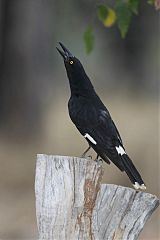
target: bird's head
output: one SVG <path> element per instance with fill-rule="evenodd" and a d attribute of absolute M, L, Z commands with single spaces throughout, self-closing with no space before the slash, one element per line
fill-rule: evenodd
<path fill-rule="evenodd" d="M 93 87 L 87 75 L 86 74 L 84 69 L 80 61 L 73 55 L 71 53 L 63 44 L 59 42 L 60 45 L 62 49 L 61 51 L 58 47 L 57 49 L 60 54 L 63 58 L 65 66 L 69 80 L 70 84 L 71 92 L 71 94 L 78 94 L 85 95 L 89 93 L 93 92 Z"/>
<path fill-rule="evenodd" d="M 63 58 L 64 62 L 67 72 L 69 75 L 72 74 L 82 72 L 83 68 L 82 64 L 81 63 L 67 48 L 60 42 L 59 43 L 62 49 L 61 51 L 58 47 L 57 49 L 60 54 Z"/>

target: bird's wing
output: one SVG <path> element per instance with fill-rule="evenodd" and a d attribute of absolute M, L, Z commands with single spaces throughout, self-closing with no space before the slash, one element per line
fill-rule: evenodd
<path fill-rule="evenodd" d="M 104 110 L 99 110 L 97 111 L 92 111 L 83 115 L 83 122 L 81 118 L 81 121 L 78 123 L 82 123 L 80 125 L 76 125 L 78 129 L 97 153 L 98 154 L 107 162 L 109 161 L 107 159 L 111 160 L 122 172 L 123 168 L 119 154 L 123 154 L 125 151 L 119 134 L 117 129 L 114 124 L 108 111 Z"/>
<path fill-rule="evenodd" d="M 108 127 L 110 128 L 111 132 L 114 137 L 118 138 L 118 139 L 122 146 L 123 144 L 121 137 L 115 124 L 111 118 L 111 117 L 108 111 L 106 110 L 102 110 L 98 111 L 100 112 L 98 117 L 101 121 L 101 125 L 102 125 L 106 126 L 107 122 L 109 126 Z"/>
<path fill-rule="evenodd" d="M 117 156 L 117 152 L 116 147 L 120 146 L 119 145 L 123 147 L 122 141 L 119 133 L 116 127 L 109 114 L 110 113 L 105 110 L 101 110 L 101 109 L 97 111 L 92 111 L 93 115 L 89 114 L 86 113 L 83 117 L 83 124 L 78 124 L 77 127 L 81 133 L 87 140 L 91 142 L 92 145 L 97 145 L 98 148 L 109 155 Z"/>

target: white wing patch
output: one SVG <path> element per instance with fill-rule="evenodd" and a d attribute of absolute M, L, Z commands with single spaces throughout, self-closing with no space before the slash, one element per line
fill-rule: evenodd
<path fill-rule="evenodd" d="M 86 138 L 92 143 L 95 145 L 98 143 L 87 133 L 83 136 Z"/>
<path fill-rule="evenodd" d="M 126 154 L 124 150 L 121 146 L 117 147 L 116 146 L 117 153 L 118 151 L 118 154 L 122 156 L 124 154 Z"/>

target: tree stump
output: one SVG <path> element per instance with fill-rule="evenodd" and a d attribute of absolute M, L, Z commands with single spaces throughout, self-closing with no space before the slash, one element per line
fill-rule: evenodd
<path fill-rule="evenodd" d="M 37 159 L 35 185 L 37 222 L 39 235 L 39 239 L 52 240 L 126 240 L 133 240 L 137 239 L 147 220 L 159 204 L 159 201 L 157 197 L 151 194 L 125 187 L 109 184 L 101 184 L 103 173 L 102 165 L 93 161 L 76 157 L 57 156 L 38 154 Z"/>

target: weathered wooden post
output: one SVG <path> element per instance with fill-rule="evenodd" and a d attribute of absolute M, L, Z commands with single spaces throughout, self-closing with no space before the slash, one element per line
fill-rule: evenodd
<path fill-rule="evenodd" d="M 103 169 L 101 165 L 91 160 L 83 159 L 76 157 L 57 156 L 38 154 L 37 159 L 35 184 L 36 200 L 36 210 L 39 235 L 39 239 L 52 240 L 116 240 L 132 240 L 137 239 L 145 223 L 159 204 L 159 201 L 157 197 L 151 194 L 120 186 L 109 184 L 101 184 Z"/>

